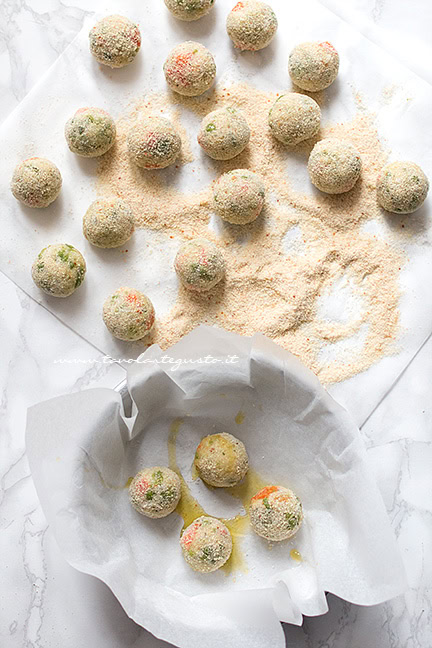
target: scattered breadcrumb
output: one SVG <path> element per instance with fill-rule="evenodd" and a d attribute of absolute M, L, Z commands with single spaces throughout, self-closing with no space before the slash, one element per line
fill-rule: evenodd
<path fill-rule="evenodd" d="M 128 202 L 136 215 L 136 226 L 160 230 L 183 241 L 198 237 L 208 238 L 222 248 L 226 262 L 226 278 L 208 293 L 197 294 L 180 287 L 177 300 L 168 314 L 158 322 L 151 341 L 166 349 L 200 323 L 213 324 L 246 336 L 261 332 L 295 354 L 327 384 L 346 379 L 368 368 L 384 356 L 394 352 L 399 319 L 398 305 L 400 296 L 399 275 L 406 258 L 400 248 L 388 241 L 362 228 L 369 220 L 384 221 L 376 200 L 376 178 L 388 158 L 380 143 L 373 116 L 364 111 L 358 113 L 351 122 L 321 129 L 320 137 L 336 137 L 352 143 L 362 156 L 363 174 L 352 191 L 339 195 L 303 194 L 294 189 L 286 167 L 292 154 L 272 136 L 268 126 L 268 113 L 278 95 L 263 92 L 245 84 L 216 89 L 202 100 L 171 94 L 153 95 L 135 103 L 130 112 L 117 123 L 118 137 L 116 147 L 104 157 L 99 170 L 98 192 L 103 195 L 116 195 Z M 215 162 L 218 175 L 234 169 L 246 168 L 261 174 L 268 198 L 261 216 L 251 224 L 239 227 L 225 223 L 219 237 L 208 228 L 213 206 L 211 185 L 194 194 L 184 194 L 166 184 L 166 179 L 157 173 L 139 170 L 128 162 L 126 143 L 128 133 L 139 115 L 150 112 L 160 114 L 168 111 L 182 137 L 182 164 L 192 160 L 186 132 L 181 128 L 179 106 L 201 117 L 211 111 L 227 105 L 240 109 L 251 127 L 250 145 L 234 160 Z M 336 296 L 338 318 L 329 318 L 324 306 L 334 287 L 341 282 L 347 284 L 356 304 L 353 308 L 341 293 Z M 316 138 L 296 147 L 296 156 L 305 167 Z"/>

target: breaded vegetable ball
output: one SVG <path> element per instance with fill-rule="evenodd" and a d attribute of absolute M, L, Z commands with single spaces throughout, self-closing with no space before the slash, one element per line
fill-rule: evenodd
<path fill-rule="evenodd" d="M 43 208 L 49 205 L 56 199 L 60 192 L 62 184 L 62 178 L 60 172 L 55 164 L 44 158 L 34 157 L 25 160 L 16 166 L 12 177 L 11 186 L 11 190 L 15 198 L 28 207 L 39 208 Z"/>
<path fill-rule="evenodd" d="M 232 550 L 232 540 L 231 535 L 227 527 L 220 521 L 214 518 L 206 516 L 202 516 L 197 519 L 185 529 L 180 539 L 180 544 L 184 559 L 193 570 L 202 573 L 209 573 L 215 571 L 224 565 L 230 557 Z"/>
<path fill-rule="evenodd" d="M 139 472 L 132 481 L 129 488 L 129 497 L 132 505 L 138 513 L 150 518 L 162 518 L 167 516 L 174 511 L 181 497 L 181 484 L 179 476 L 169 468 L 156 466 L 156 467 L 147 468 Z"/>
<path fill-rule="evenodd" d="M 281 486 L 270 486 L 263 489 L 252 498 L 249 512 L 252 529 L 260 536 L 270 541 L 280 541 L 288 539 L 295 535 L 301 526 L 303 518 L 302 506 L 298 497 L 290 490 Z"/>
<path fill-rule="evenodd" d="M 377 194 L 378 202 L 382 208 L 390 212 L 402 214 L 412 213 L 421 207 L 427 196 L 429 188 L 429 183 L 428 179 L 420 167 L 416 164 L 412 162 L 401 162 L 397 161 L 389 164 L 381 170 L 377 183 Z"/>
<path fill-rule="evenodd" d="M 197 471 L 202 480 L 208 484 L 215 487 L 232 487 L 241 481 L 245 476 L 249 468 L 249 464 L 248 457 L 245 446 L 242 442 L 227 432 L 205 436 L 198 446 L 195 455 L 194 463 Z"/>
<path fill-rule="evenodd" d="M 214 0 L 165 0 L 165 4 L 172 14 L 177 18 L 184 21 L 194 21 L 199 19 L 210 12 L 214 5 Z"/>
<path fill-rule="evenodd" d="M 112 248 L 120 246 L 127 242 L 131 237 L 134 230 L 134 220 L 132 211 L 127 203 L 117 197 L 110 199 L 100 199 L 93 202 L 88 209 L 83 218 L 83 233 L 87 240 L 92 244 L 100 248 Z"/>
<path fill-rule="evenodd" d="M 155 311 L 152 303 L 143 293 L 126 287 L 122 287 L 106 299 L 103 308 L 103 319 L 105 324 L 112 335 L 118 339 L 126 341 L 133 341 L 140 340 L 151 332 L 155 321 Z"/>
<path fill-rule="evenodd" d="M 244 116 L 237 110 L 231 107 L 226 107 L 214 111 L 205 116 L 202 122 L 200 131 L 198 135 L 198 142 L 205 152 L 212 158 L 216 160 L 228 160 L 237 156 L 245 149 L 249 142 L 250 136 L 250 128 Z"/>
<path fill-rule="evenodd" d="M 164 64 L 164 71 L 166 80 L 171 89 L 180 94 L 186 96 L 198 96 L 205 92 L 213 85 L 216 73 L 216 66 L 214 58 L 210 51 L 200 43 L 188 41 L 177 46 L 172 50 Z"/>
<path fill-rule="evenodd" d="M 34 262 L 32 268 L 32 278 L 36 285 L 44 292 L 49 295 L 56 297 L 67 297 L 73 293 L 84 281 L 86 270 L 86 264 L 84 258 L 78 250 L 69 244 L 55 244 L 47 247 L 42 250 Z"/>
<path fill-rule="evenodd" d="M 111 15 L 97 22 L 89 32 L 90 50 L 99 63 L 106 65 L 112 68 L 120 68 L 125 66 L 132 62 L 136 56 L 141 46 L 141 35 L 138 26 L 125 17 L 118 15 Z"/>
<path fill-rule="evenodd" d="M 111 116 L 105 111 L 98 108 L 89 107 L 79 109 L 72 118 L 67 121 L 65 128 L 65 136 L 70 150 L 78 155 L 91 158 L 100 156 L 107 152 L 114 144 L 116 136 L 116 126 Z"/>
<path fill-rule="evenodd" d="M 242 50 L 248 50 L 255 51 L 260 50 L 268 46 L 274 37 L 278 27 L 278 23 L 276 15 L 272 8 L 266 3 L 255 0 L 245 0 L 237 3 L 228 16 L 226 25 L 228 34 L 233 42 L 234 46 Z"/>
<path fill-rule="evenodd" d="M 289 93 L 278 98 L 269 113 L 269 126 L 275 138 L 285 145 L 292 146 L 298 143 L 311 138 L 317 134 L 320 128 L 321 116 L 321 111 L 319 105 L 311 98 L 305 95 L 294 93 Z"/>
<path fill-rule="evenodd" d="M 151 116 L 143 119 L 134 125 L 129 135 L 127 143 L 129 155 L 131 159 L 138 167 L 146 169 L 161 169 L 173 164 L 179 155 L 181 150 L 181 139 L 177 131 L 169 120 L 162 117 Z"/>
<path fill-rule="evenodd" d="M 316 92 L 325 89 L 333 83 L 337 76 L 339 68 L 339 54 L 329 42 L 305 42 L 295 47 L 292 51 L 289 58 L 289 73 L 294 84 L 306 91 Z"/>
<path fill-rule="evenodd" d="M 308 163 L 308 169 L 311 181 L 319 190 L 329 194 L 340 194 L 348 191 L 352 189 L 356 183 L 360 175 L 362 166 L 361 158 L 357 151 L 350 143 L 332 138 L 328 138 L 318 142 L 313 149 L 310 155 Z"/>
<path fill-rule="evenodd" d="M 205 239 L 197 238 L 182 244 L 175 258 L 174 267 L 179 278 L 184 287 L 190 290 L 198 292 L 204 292 L 210 290 L 223 279 L 225 272 L 225 261 L 222 253 L 215 244 Z"/>
<path fill-rule="evenodd" d="M 246 224 L 256 220 L 263 208 L 265 199 L 265 187 L 261 176 L 251 171 L 244 169 L 237 169 L 226 173 L 221 176 L 214 185 L 213 190 L 214 209 L 219 216 L 224 220 L 232 224 Z"/>

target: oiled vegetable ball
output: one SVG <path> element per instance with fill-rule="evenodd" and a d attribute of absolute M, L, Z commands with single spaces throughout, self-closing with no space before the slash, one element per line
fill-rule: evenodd
<path fill-rule="evenodd" d="M 132 211 L 126 202 L 118 198 L 100 199 L 93 202 L 88 209 L 83 218 L 83 231 L 84 235 L 89 242 L 94 245 L 101 248 L 112 248 L 120 246 L 127 242 L 131 237 L 134 230 L 134 220 Z"/>
<path fill-rule="evenodd" d="M 232 224 L 246 224 L 256 220 L 263 208 L 265 200 L 265 188 L 264 183 L 260 175 L 251 171 L 244 169 L 237 169 L 223 174 L 214 185 L 213 190 L 214 209 L 219 216 L 224 220 Z"/>
<path fill-rule="evenodd" d="M 340 194 L 348 191 L 352 189 L 356 183 L 360 175 L 362 166 L 361 158 L 358 152 L 349 142 L 343 141 L 333 138 L 328 138 L 318 142 L 313 149 L 310 155 L 308 163 L 308 169 L 311 181 L 319 190 L 329 194 Z"/>
<path fill-rule="evenodd" d="M 297 93 L 288 93 L 278 98 L 269 113 L 269 124 L 271 131 L 275 138 L 285 145 L 291 146 L 303 141 L 311 138 L 317 134 L 320 128 L 321 116 L 321 111 L 319 105 L 311 98 L 305 95 Z"/>
<path fill-rule="evenodd" d="M 60 172 L 54 163 L 44 158 L 34 157 L 25 160 L 16 166 L 12 177 L 11 186 L 11 190 L 15 198 L 28 207 L 39 208 L 44 208 L 51 204 L 58 196 L 60 192 L 62 184 L 62 178 Z"/>
<path fill-rule="evenodd" d="M 416 211 L 424 202 L 427 196 L 429 188 L 429 183 L 428 179 L 422 170 L 417 164 L 411 162 L 398 161 L 389 164 L 382 169 L 377 182 L 377 195 L 378 201 L 381 207 L 390 212 L 402 214 L 407 214 Z"/>
<path fill-rule="evenodd" d="M 260 50 L 268 46 L 274 37 L 278 27 L 278 23 L 276 15 L 272 8 L 266 3 L 255 0 L 244 0 L 236 4 L 228 16 L 226 25 L 228 34 L 235 46 L 242 50 L 248 50 L 255 51 Z"/>
<path fill-rule="evenodd" d="M 225 261 L 222 253 L 216 245 L 210 241 L 201 238 L 197 238 L 182 244 L 175 258 L 174 267 L 179 278 L 184 287 L 192 291 L 201 292 L 209 291 L 221 281 L 225 274 Z"/>
<path fill-rule="evenodd" d="M 250 136 L 250 128 L 245 118 L 241 112 L 231 107 L 226 107 L 211 112 L 204 117 L 198 137 L 198 142 L 208 156 L 216 160 L 228 160 L 237 156 L 245 149 L 249 142 Z"/>
<path fill-rule="evenodd" d="M 147 468 L 139 472 L 132 481 L 129 488 L 129 496 L 132 506 L 141 514 L 150 518 L 162 518 L 167 516 L 174 511 L 181 497 L 181 484 L 180 479 L 177 474 L 167 467 L 156 466 L 156 467 Z"/>
<path fill-rule="evenodd" d="M 146 169 L 160 169 L 165 168 L 174 163 L 181 151 L 181 138 L 174 126 L 168 119 L 162 117 L 150 116 L 143 119 L 134 125 L 128 138 L 127 145 L 130 158 L 138 167 Z"/>
<path fill-rule="evenodd" d="M 339 68 L 339 55 L 335 48 L 328 42 L 305 42 L 295 47 L 292 51 L 289 58 L 289 73 L 293 82 L 299 87 L 307 91 L 316 92 L 324 89 L 328 87 L 333 83 L 337 76 Z"/>
<path fill-rule="evenodd" d="M 112 68 L 120 68 L 125 66 L 132 62 L 139 51 L 141 44 L 141 35 L 138 26 L 125 17 L 120 15 L 111 15 L 97 22 L 89 32 L 90 50 L 99 63 L 106 65 Z"/>
<path fill-rule="evenodd" d="M 107 298 L 103 306 L 103 319 L 105 324 L 112 335 L 118 339 L 126 341 L 134 341 L 142 339 L 151 332 L 155 321 L 155 313 L 153 305 L 146 295 L 136 290 L 126 287 L 122 287 Z"/>
<path fill-rule="evenodd" d="M 100 108 L 86 107 L 78 110 L 72 118 L 67 121 L 65 128 L 65 136 L 70 150 L 78 155 L 91 158 L 100 156 L 107 152 L 114 144 L 116 136 L 116 127 L 113 119 L 107 112 Z"/>
<path fill-rule="evenodd" d="M 64 298 L 69 296 L 81 285 L 84 280 L 86 271 L 86 263 L 81 253 L 75 248 L 68 244 L 54 244 L 47 247 L 42 250 L 34 262 L 32 268 L 32 277 L 34 282 L 42 291 L 51 296 Z"/>
<path fill-rule="evenodd" d="M 270 541 L 280 541 L 288 539 L 295 535 L 301 526 L 303 518 L 302 506 L 298 497 L 290 490 L 281 486 L 268 486 L 256 494 L 251 500 L 250 508 L 249 512 L 252 529 L 260 536 Z"/>
<path fill-rule="evenodd" d="M 244 444 L 239 440 L 230 434 L 226 433 L 219 433 L 204 437 L 197 448 L 194 461 L 196 469 L 201 479 L 211 486 L 220 487 L 232 487 L 241 481 L 245 476 L 248 470 L 249 466 L 248 456 Z"/>
<path fill-rule="evenodd" d="M 215 0 L 165 0 L 165 4 L 172 14 L 177 18 L 184 21 L 194 21 L 199 19 L 210 12 L 214 5 Z"/>
<path fill-rule="evenodd" d="M 220 521 L 214 518 L 206 516 L 202 516 L 193 521 L 184 531 L 180 539 L 180 544 L 184 558 L 188 565 L 195 571 L 203 573 L 207 573 L 214 572 L 225 564 L 230 557 L 232 550 L 232 540 L 231 535 L 227 527 Z"/>
<path fill-rule="evenodd" d="M 170 53 L 164 64 L 164 71 L 166 80 L 171 89 L 180 94 L 186 96 L 198 96 L 205 92 L 213 85 L 216 73 L 216 66 L 214 57 L 208 49 L 201 44 L 193 41 L 187 41 L 175 47 Z"/>

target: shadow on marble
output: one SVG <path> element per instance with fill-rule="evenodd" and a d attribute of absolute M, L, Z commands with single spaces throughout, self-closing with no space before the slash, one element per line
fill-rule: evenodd
<path fill-rule="evenodd" d="M 385 604 L 369 607 L 364 607 L 351 604 L 333 595 L 327 594 L 329 611 L 326 615 L 314 618 L 306 616 L 302 627 L 297 627 L 284 624 L 284 630 L 287 648 L 406 648 L 407 644 L 404 640 L 399 624 L 403 625 L 398 609 L 406 609 L 404 597 L 399 597 Z"/>

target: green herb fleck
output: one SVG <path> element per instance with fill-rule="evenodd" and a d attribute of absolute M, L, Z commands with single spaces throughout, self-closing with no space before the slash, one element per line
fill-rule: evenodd
<path fill-rule="evenodd" d="M 211 546 L 207 546 L 202 549 L 200 559 L 203 561 L 213 564 L 216 562 L 216 557 L 215 557 L 213 548 Z"/>
<path fill-rule="evenodd" d="M 84 279 L 85 273 L 85 272 L 84 268 L 80 267 L 79 267 L 77 271 L 77 276 L 75 284 L 75 288 L 79 287 Z"/>
<path fill-rule="evenodd" d="M 173 488 L 172 486 L 167 489 L 161 492 L 160 494 L 163 500 L 169 501 L 170 500 L 174 499 L 175 491 L 174 486 Z"/>
<path fill-rule="evenodd" d="M 161 470 L 156 470 L 152 475 L 153 483 L 154 481 L 155 485 L 159 485 L 162 484 L 163 480 L 163 474 Z"/>
<path fill-rule="evenodd" d="M 285 516 L 287 523 L 287 529 L 292 530 L 297 527 L 300 521 L 300 515 L 297 513 L 286 513 Z"/>
<path fill-rule="evenodd" d="M 57 257 L 61 259 L 63 262 L 67 262 L 69 259 L 69 252 L 63 248 L 57 252 Z"/>

